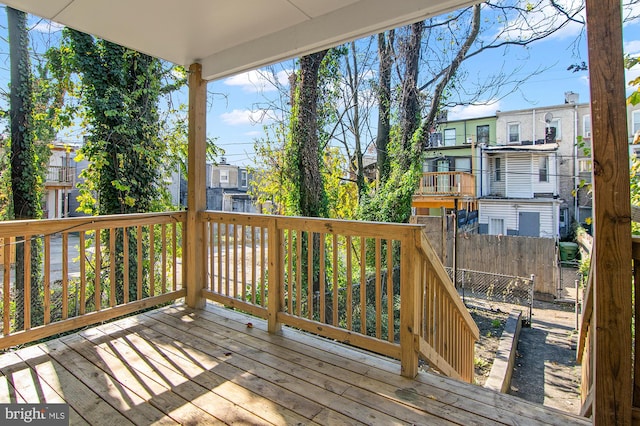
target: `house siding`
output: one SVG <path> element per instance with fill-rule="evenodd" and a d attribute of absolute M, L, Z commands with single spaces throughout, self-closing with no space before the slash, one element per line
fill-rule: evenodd
<path fill-rule="evenodd" d="M 506 195 L 507 197 L 524 198 L 533 198 L 532 177 L 532 173 L 531 154 L 516 155 L 514 154 L 506 157 L 506 168 L 508 180 Z"/>
<path fill-rule="evenodd" d="M 481 228 L 491 232 L 489 224 L 491 218 L 504 219 L 507 234 L 512 235 L 519 235 L 519 212 L 538 212 L 540 215 L 540 237 L 553 238 L 558 236 L 558 231 L 557 226 L 559 214 L 559 201 L 539 202 L 529 202 L 525 200 L 501 200 L 499 201 L 479 200 L 479 222 L 482 226 Z"/>

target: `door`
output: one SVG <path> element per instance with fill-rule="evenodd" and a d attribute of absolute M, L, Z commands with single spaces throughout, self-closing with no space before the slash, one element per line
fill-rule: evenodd
<path fill-rule="evenodd" d="M 450 169 L 450 165 L 448 160 L 439 160 L 437 163 L 437 172 L 442 173 L 438 175 L 437 180 L 437 193 L 448 193 L 451 191 L 449 182 L 450 178 L 448 173 Z"/>
<path fill-rule="evenodd" d="M 519 212 L 519 235 L 521 236 L 540 237 L 540 212 Z"/>

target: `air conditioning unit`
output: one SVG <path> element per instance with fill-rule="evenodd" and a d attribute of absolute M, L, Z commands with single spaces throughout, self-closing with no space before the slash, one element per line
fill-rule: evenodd
<path fill-rule="evenodd" d="M 591 138 L 591 133 L 589 130 L 587 133 L 586 131 L 584 137 L 587 138 Z"/>

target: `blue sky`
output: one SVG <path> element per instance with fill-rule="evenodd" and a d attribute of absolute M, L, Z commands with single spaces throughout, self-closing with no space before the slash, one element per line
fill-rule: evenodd
<path fill-rule="evenodd" d="M 579 25 L 569 25 L 547 39 L 535 43 L 526 48 L 511 48 L 506 52 L 497 50 L 477 56 L 464 64 L 468 81 L 482 79 L 492 66 L 521 67 L 516 76 L 523 78 L 539 66 L 547 68 L 544 72 L 531 77 L 514 92 L 501 98 L 483 99 L 487 104 L 452 108 L 449 112 L 450 119 L 493 115 L 497 109 L 504 111 L 560 104 L 564 102 L 564 92 L 571 91 L 579 93 L 581 102 L 589 102 L 589 85 L 587 72 L 573 73 L 566 68 L 573 63 L 587 60 L 586 36 L 584 35 L 575 43 L 581 29 Z M 253 163 L 254 140 L 264 135 L 263 126 L 270 123 L 276 113 L 263 105 L 278 97 L 278 92 L 272 84 L 264 80 L 259 72 L 254 71 L 210 83 L 208 87 L 210 101 L 207 116 L 208 136 L 217 138 L 217 144 L 225 150 L 227 159 L 231 164 L 246 165 Z M 36 50 L 44 49 L 49 42 L 56 39 L 61 28 L 32 16 L 29 21 L 33 41 Z M 4 8 L 0 8 L 0 86 L 4 91 L 8 84 L 8 45 L 6 41 L 6 13 Z M 640 54 L 640 22 L 625 24 L 624 33 L 625 52 L 629 54 Z M 287 72 L 293 68 L 293 62 L 274 65 L 272 69 L 277 73 L 277 79 L 287 91 Z M 82 137 L 80 129 L 75 128 L 61 134 L 61 138 L 68 142 L 80 141 Z M 629 72 L 629 78 L 640 76 L 640 68 Z M 186 92 L 177 97 L 182 101 L 186 101 Z"/>

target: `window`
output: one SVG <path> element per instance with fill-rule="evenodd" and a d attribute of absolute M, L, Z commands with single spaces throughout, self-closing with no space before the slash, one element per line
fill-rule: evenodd
<path fill-rule="evenodd" d="M 636 133 L 640 131 L 640 110 L 639 110 L 631 112 L 633 117 L 632 119 L 633 127 L 632 132 L 632 136 L 636 134 Z"/>
<path fill-rule="evenodd" d="M 455 146 L 456 144 L 456 133 L 455 129 L 445 129 L 444 132 L 444 146 Z"/>
<path fill-rule="evenodd" d="M 586 138 L 591 138 L 591 119 L 590 114 L 588 114 L 583 116 L 583 137 Z"/>
<path fill-rule="evenodd" d="M 245 187 L 247 187 L 247 172 L 246 170 L 242 170 L 241 173 L 241 179 L 240 186 L 244 188 Z"/>
<path fill-rule="evenodd" d="M 553 119 L 546 125 L 545 132 L 545 143 L 552 143 L 557 140 L 561 139 L 561 134 L 560 119 Z"/>
<path fill-rule="evenodd" d="M 221 184 L 225 184 L 229 183 L 229 170 L 220 170 L 220 182 Z"/>
<path fill-rule="evenodd" d="M 477 136 L 477 142 L 478 144 L 483 143 L 488 145 L 489 144 L 490 132 L 490 126 L 488 125 L 484 125 L 480 126 L 477 126 L 476 130 Z"/>
<path fill-rule="evenodd" d="M 549 160 L 547 156 L 542 156 L 544 157 L 539 157 L 539 181 L 542 182 L 548 182 L 549 180 L 549 169 L 548 171 L 549 165 Z"/>
<path fill-rule="evenodd" d="M 509 123 L 508 126 L 508 141 L 510 144 L 514 144 L 520 143 L 520 124 L 518 123 Z"/>
<path fill-rule="evenodd" d="M 429 139 L 429 143 L 430 147 L 438 147 L 442 146 L 443 138 L 443 136 L 441 132 L 437 132 L 435 133 L 431 133 Z"/>
<path fill-rule="evenodd" d="M 495 181 L 499 182 L 500 180 L 501 182 L 501 158 L 496 158 L 494 159 L 495 177 Z"/>
<path fill-rule="evenodd" d="M 455 167 L 455 171 L 460 171 L 464 172 L 471 173 L 471 158 L 467 157 L 457 157 L 454 161 Z"/>
<path fill-rule="evenodd" d="M 592 163 L 590 159 L 580 159 L 582 160 L 578 160 L 579 173 L 580 172 L 591 172 L 592 170 Z"/>
<path fill-rule="evenodd" d="M 500 235 L 505 233 L 504 230 L 504 219 L 502 218 L 489 218 L 489 234 L 494 235 Z"/>

